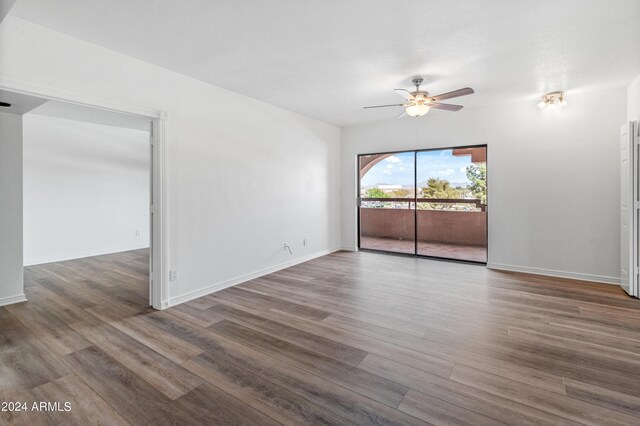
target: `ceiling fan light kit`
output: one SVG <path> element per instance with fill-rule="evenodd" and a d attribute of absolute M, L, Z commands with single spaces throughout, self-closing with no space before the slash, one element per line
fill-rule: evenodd
<path fill-rule="evenodd" d="M 419 117 L 428 113 L 431 108 L 440 109 L 450 111 L 458 111 L 464 107 L 460 105 L 446 104 L 437 101 L 467 95 L 475 93 L 472 88 L 464 88 L 434 96 L 432 96 L 426 91 L 420 90 L 420 86 L 424 80 L 420 77 L 416 77 L 412 81 L 416 89 L 411 92 L 404 89 L 395 89 L 395 92 L 405 99 L 407 103 L 397 104 L 381 105 L 364 107 L 364 109 L 390 107 L 396 106 L 401 106 L 405 108 L 403 112 L 399 117 L 401 117 L 406 114 L 415 117 Z"/>
<path fill-rule="evenodd" d="M 563 107 L 567 105 L 565 97 L 565 93 L 562 91 L 556 91 L 554 92 L 550 92 L 542 96 L 541 101 L 536 105 L 541 109 L 554 109 L 557 107 Z"/>
<path fill-rule="evenodd" d="M 424 115 L 428 113 L 431 107 L 423 103 L 418 103 L 420 104 L 417 104 L 406 107 L 405 112 L 406 114 L 411 116 L 414 117 L 419 117 Z"/>

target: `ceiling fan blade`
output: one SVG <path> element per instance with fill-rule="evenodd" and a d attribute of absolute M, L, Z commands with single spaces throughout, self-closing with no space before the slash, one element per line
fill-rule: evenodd
<path fill-rule="evenodd" d="M 406 112 L 406 110 L 403 110 L 402 113 L 397 116 L 397 118 L 401 118 L 406 115 L 407 115 Z"/>
<path fill-rule="evenodd" d="M 391 107 L 400 106 L 404 106 L 404 104 L 389 104 L 387 105 L 368 106 L 362 108 L 364 109 L 376 108 Z"/>
<path fill-rule="evenodd" d="M 428 105 L 432 108 L 445 110 L 450 111 L 458 111 L 460 110 L 464 107 L 460 105 L 447 104 L 435 102 L 432 102 Z"/>
<path fill-rule="evenodd" d="M 395 94 L 396 93 L 405 99 L 410 101 L 414 99 L 414 96 L 408 91 L 404 89 L 394 89 Z"/>
<path fill-rule="evenodd" d="M 434 96 L 429 97 L 435 101 L 436 101 L 448 99 L 463 96 L 469 95 L 474 93 L 474 90 L 468 87 L 449 92 Z"/>

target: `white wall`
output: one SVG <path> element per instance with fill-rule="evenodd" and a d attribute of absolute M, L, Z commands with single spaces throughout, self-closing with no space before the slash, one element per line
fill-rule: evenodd
<path fill-rule="evenodd" d="M 23 279 L 22 226 L 23 219 L 22 214 L 22 116 L 0 112 L 0 306 L 24 300 Z"/>
<path fill-rule="evenodd" d="M 24 198 L 24 265 L 30 265 L 149 247 L 149 132 L 58 118 L 30 113 L 23 116 Z"/>
<path fill-rule="evenodd" d="M 627 87 L 627 117 L 628 121 L 633 121 L 640 120 L 640 75 Z"/>
<path fill-rule="evenodd" d="M 625 89 L 569 95 L 567 107 L 557 111 L 540 111 L 534 101 L 451 113 L 435 111 L 422 118 L 414 119 L 410 117 L 343 129 L 342 134 L 342 244 L 352 250 L 356 244 L 356 154 L 408 149 L 488 144 L 489 266 L 611 282 L 619 281 L 619 130 L 625 119 Z"/>
<path fill-rule="evenodd" d="M 294 261 L 325 253 L 340 246 L 339 181 L 340 130 L 333 126 L 236 94 L 13 17 L 9 15 L 0 25 L 0 76 L 25 80 L 35 84 L 122 103 L 168 111 L 168 150 L 169 268 L 178 270 L 178 280 L 170 283 L 170 297 L 174 302 L 217 288 L 226 283 Z M 293 256 L 283 250 L 283 242 L 288 242 L 293 250 Z M 308 247 L 302 247 L 303 237 L 309 239 Z"/>

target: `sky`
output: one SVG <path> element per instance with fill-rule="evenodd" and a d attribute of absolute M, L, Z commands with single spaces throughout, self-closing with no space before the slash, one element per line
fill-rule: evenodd
<path fill-rule="evenodd" d="M 466 176 L 466 167 L 471 164 L 471 156 L 452 156 L 452 150 L 442 150 L 417 152 L 417 179 L 419 183 L 424 182 L 431 178 L 438 178 L 447 180 L 456 186 L 461 185 L 465 186 L 470 183 Z M 361 183 L 363 187 L 385 184 L 414 186 L 414 152 L 406 152 L 398 153 L 384 159 L 372 167 L 363 178 Z"/>

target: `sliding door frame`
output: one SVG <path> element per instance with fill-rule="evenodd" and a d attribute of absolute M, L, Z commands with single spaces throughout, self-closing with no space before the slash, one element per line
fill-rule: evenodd
<path fill-rule="evenodd" d="M 489 187 L 488 183 L 489 169 L 488 143 L 471 145 L 440 147 L 417 149 L 400 150 L 357 154 L 356 158 L 357 192 L 357 247 L 358 251 L 373 252 L 394 255 L 423 258 L 455 262 L 477 264 L 486 266 L 489 258 L 489 239 L 488 235 L 489 227 Z M 486 249 L 487 257 L 485 262 L 447 258 L 445 257 L 425 255 L 418 254 L 417 185 L 417 159 L 418 153 L 423 152 L 437 151 L 459 149 L 466 149 L 469 148 L 485 148 L 486 156 L 486 192 L 487 203 L 485 204 L 486 218 L 486 237 L 487 245 Z M 361 180 L 360 171 L 361 157 L 373 155 L 395 154 L 408 153 L 414 153 L 414 183 L 415 187 L 413 200 L 414 206 L 414 254 L 375 249 L 361 248 Z"/>

